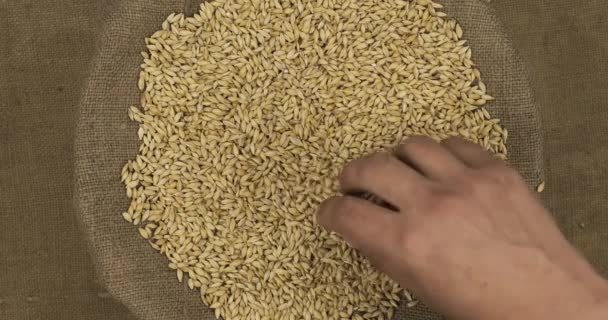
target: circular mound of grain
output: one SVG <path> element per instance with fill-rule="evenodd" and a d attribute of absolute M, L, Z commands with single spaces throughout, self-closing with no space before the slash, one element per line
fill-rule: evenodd
<path fill-rule="evenodd" d="M 139 83 L 142 105 L 130 108 L 129 117 L 140 124 L 138 133 L 141 143 L 137 157 L 127 163 L 121 174 L 132 204 L 122 216 L 139 227 L 139 232 L 156 249 L 166 255 L 179 280 L 200 291 L 202 300 L 224 319 L 390 319 L 404 292 L 398 285 L 380 273 L 338 237 L 323 230 L 315 223 L 315 211 L 320 201 L 337 193 L 336 178 L 345 162 L 376 150 L 388 149 L 409 136 L 419 134 L 441 139 L 457 134 L 482 145 L 504 159 L 507 132 L 482 107 L 490 98 L 473 62 L 461 28 L 440 11 L 441 5 L 427 0 L 220 0 L 202 4 L 199 12 L 192 17 L 171 14 L 163 24 L 162 29 L 147 38 Z"/>

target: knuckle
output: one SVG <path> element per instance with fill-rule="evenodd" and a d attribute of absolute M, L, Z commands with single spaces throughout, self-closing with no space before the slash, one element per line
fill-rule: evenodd
<path fill-rule="evenodd" d="M 483 172 L 478 171 L 474 171 L 469 174 L 462 177 L 459 181 L 459 188 L 465 192 L 470 193 L 474 193 L 489 188 L 494 182 L 492 178 L 488 175 Z"/>
<path fill-rule="evenodd" d="M 369 179 L 374 177 L 375 168 L 383 167 L 389 164 L 393 160 L 391 155 L 387 153 L 381 152 L 383 153 L 378 153 L 365 157 L 349 162 L 343 169 L 340 178 L 343 181 L 360 181 Z"/>
<path fill-rule="evenodd" d="M 435 140 L 427 136 L 422 136 L 418 135 L 420 136 L 414 136 L 406 140 L 405 142 L 406 146 L 407 144 L 414 145 L 423 145 L 431 143 L 435 143 Z"/>
<path fill-rule="evenodd" d="M 332 212 L 335 205 L 335 198 L 330 198 L 321 202 L 317 210 L 317 216 L 318 214 L 320 220 L 322 220 L 326 218 L 327 214 Z"/>
<path fill-rule="evenodd" d="M 338 201 L 339 197 L 331 197 L 327 199 L 323 200 L 319 206 L 319 211 L 322 212 L 320 211 L 324 212 L 332 209 L 335 205 L 336 201 Z"/>
<path fill-rule="evenodd" d="M 361 159 L 357 159 L 350 162 L 345 165 L 340 174 L 340 180 L 343 181 L 356 181 L 361 173 L 360 164 Z"/>
<path fill-rule="evenodd" d="M 343 207 L 343 197 L 336 196 L 325 200 L 319 206 L 318 213 L 322 216 L 326 216 L 333 213 L 337 211 L 342 207 Z"/>
<path fill-rule="evenodd" d="M 429 146 L 435 143 L 431 138 L 424 136 L 416 136 L 408 139 L 400 146 L 405 152 L 409 154 L 418 153 L 425 153 Z"/>
<path fill-rule="evenodd" d="M 339 197 L 335 202 L 335 210 L 340 212 L 345 213 L 356 211 L 358 207 L 357 206 L 355 201 L 347 197 Z"/>
<path fill-rule="evenodd" d="M 384 152 L 380 152 L 375 154 L 370 157 L 370 161 L 368 163 L 369 166 L 377 167 L 378 166 L 384 166 L 391 163 L 395 160 L 393 156 L 391 154 Z"/>
<path fill-rule="evenodd" d="M 458 136 L 451 136 L 441 141 L 440 143 L 446 145 L 452 144 L 456 144 L 459 145 L 466 141 L 464 140 Z"/>
<path fill-rule="evenodd" d="M 323 201 L 320 205 L 318 211 L 318 220 L 320 224 L 333 230 L 335 224 L 339 224 L 342 219 L 346 216 L 346 213 L 356 210 L 356 206 L 353 201 L 345 197 L 340 196 L 336 196 Z"/>
<path fill-rule="evenodd" d="M 456 185 L 455 190 L 460 195 L 473 197 L 476 199 L 482 199 L 487 196 L 495 193 L 501 190 L 500 185 L 496 180 L 496 178 L 484 171 L 480 170 L 471 170 L 468 174 L 460 176 L 458 180 L 456 180 Z"/>
<path fill-rule="evenodd" d="M 463 167 L 453 173 L 452 177 L 452 181 L 456 183 L 460 183 L 466 185 L 468 185 L 473 182 L 471 180 L 475 175 L 475 170 L 471 168 L 467 167 Z"/>

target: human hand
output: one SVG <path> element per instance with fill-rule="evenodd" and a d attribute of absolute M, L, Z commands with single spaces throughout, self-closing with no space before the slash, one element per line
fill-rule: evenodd
<path fill-rule="evenodd" d="M 453 137 L 439 144 L 426 137 L 414 137 L 399 146 L 394 154 L 377 153 L 349 163 L 342 172 L 340 182 L 344 195 L 326 200 L 319 209 L 319 222 L 327 229 L 341 234 L 346 241 L 366 255 L 375 266 L 405 287 L 413 289 L 424 301 L 451 318 L 472 320 L 481 319 L 504 320 L 519 319 L 608 319 L 605 302 L 608 292 L 608 285 L 564 238 L 550 216 L 516 171 L 474 144 Z M 388 202 L 395 211 L 351 195 L 366 191 Z"/>

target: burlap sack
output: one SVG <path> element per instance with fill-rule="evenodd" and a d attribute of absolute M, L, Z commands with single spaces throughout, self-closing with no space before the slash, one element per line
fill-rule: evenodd
<path fill-rule="evenodd" d="M 176 281 L 175 273 L 168 269 L 166 259 L 149 246 L 138 234 L 136 228 L 122 220 L 121 213 L 129 206 L 124 187 L 120 181 L 120 171 L 127 160 L 134 157 L 138 149 L 137 125 L 127 119 L 127 107 L 140 101 L 136 84 L 141 60 L 140 52 L 145 48 L 143 39 L 159 29 L 165 17 L 172 12 L 185 12 L 189 15 L 198 5 L 198 1 L 176 0 L 165 1 L 123 0 L 113 8 L 105 26 L 82 98 L 75 144 L 76 160 L 76 200 L 80 218 L 100 279 L 112 295 L 142 319 L 213 319 L 212 312 L 201 303 L 198 292 L 190 290 Z M 492 115 L 501 118 L 509 133 L 508 145 L 511 164 L 532 184 L 539 179 L 542 172 L 540 125 L 537 106 L 532 98 L 524 66 L 513 50 L 497 19 L 486 4 L 479 0 L 450 0 L 445 2 L 447 14 L 459 21 L 472 48 L 474 61 L 478 64 L 489 91 L 497 99 L 488 106 Z M 410 309 L 399 308 L 396 319 L 436 319 L 441 318 L 423 306 Z"/>

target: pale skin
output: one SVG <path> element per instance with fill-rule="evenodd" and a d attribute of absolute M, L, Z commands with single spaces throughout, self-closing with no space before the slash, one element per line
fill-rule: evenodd
<path fill-rule="evenodd" d="M 537 197 L 527 186 L 518 173 L 477 145 L 453 137 L 438 144 L 429 138 L 415 137 L 407 140 L 392 153 L 376 153 L 351 162 L 344 169 L 340 177 L 343 195 L 326 200 L 318 210 L 319 223 L 330 231 L 334 231 L 369 258 L 376 267 L 402 285 L 412 289 L 425 302 L 453 320 L 515 320 L 608 319 L 608 284 L 567 241 Z M 390 203 L 391 209 L 351 195 L 369 192 Z"/>

